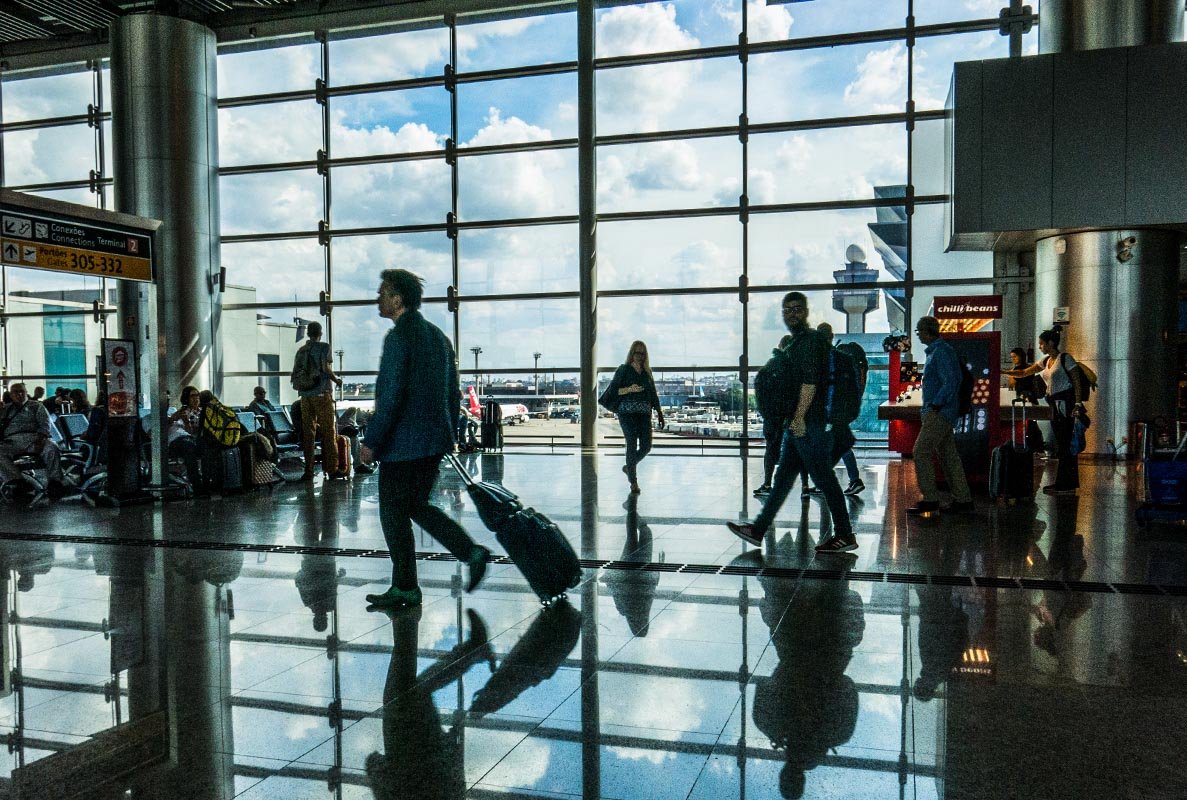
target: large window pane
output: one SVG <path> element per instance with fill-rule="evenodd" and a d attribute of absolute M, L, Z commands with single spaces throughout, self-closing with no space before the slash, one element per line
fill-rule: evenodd
<path fill-rule="evenodd" d="M 87 313 L 75 316 L 18 317 L 8 319 L 4 331 L 8 347 L 7 373 L 10 379 L 23 375 L 91 375 L 95 371 L 95 356 L 99 353 L 100 325 Z M 5 309 L 10 313 L 46 312 L 72 310 L 90 311 L 91 303 L 78 295 L 65 295 L 43 292 L 25 294 L 9 292 Z M 72 388 L 87 388 L 93 391 L 93 384 L 87 387 L 85 379 L 64 380 L 56 385 L 68 385 Z"/>
<path fill-rule="evenodd" d="M 248 405 L 252 400 L 254 386 L 261 385 L 268 389 L 268 398 L 274 403 L 288 405 L 297 399 L 287 377 L 292 368 L 295 352 L 305 339 L 305 325 L 311 321 L 322 321 L 315 308 L 293 307 L 277 307 L 262 309 L 223 309 L 219 330 L 222 347 L 224 373 L 243 373 L 280 372 L 286 375 L 268 375 L 224 376 L 222 400 L 232 406 Z M 254 291 L 231 286 L 224 296 L 224 303 L 250 303 L 258 300 Z M 177 392 L 176 388 L 166 387 L 170 391 Z"/>
<path fill-rule="evenodd" d="M 339 228 L 372 227 L 438 223 L 443 224 L 450 207 L 450 168 L 441 160 L 405 162 L 335 168 L 332 174 L 334 194 L 334 227 Z"/>
<path fill-rule="evenodd" d="M 223 235 L 304 231 L 315 231 L 322 214 L 322 179 L 314 169 L 273 173 L 220 176 L 220 191 L 221 231 Z"/>
<path fill-rule="evenodd" d="M 725 0 L 719 3 L 707 3 L 702 0 L 672 0 L 668 2 L 618 6 L 597 11 L 597 52 L 599 57 L 605 57 L 685 50 L 703 47 L 736 44 L 741 27 L 741 0 Z"/>
<path fill-rule="evenodd" d="M 573 138 L 577 136 L 576 107 L 577 82 L 575 73 L 460 84 L 458 88 L 459 122 L 459 140 L 466 145 L 474 146 Z"/>
<path fill-rule="evenodd" d="M 375 298 L 380 274 L 384 269 L 397 268 L 408 269 L 425 279 L 424 294 L 431 297 L 443 297 L 452 283 L 452 269 L 451 244 L 444 232 L 417 234 L 398 234 L 379 236 L 339 237 L 333 240 L 333 297 L 336 301 Z"/>
<path fill-rule="evenodd" d="M 94 131 L 84 124 L 62 127 L 4 132 L 4 177 L 7 186 L 63 181 L 87 181 L 94 166 Z"/>
<path fill-rule="evenodd" d="M 42 270 L 8 267 L 4 267 L 7 290 L 10 295 L 17 293 L 35 293 L 44 297 L 75 298 L 82 297 L 88 306 L 93 300 L 98 299 L 102 280 L 99 276 L 83 275 Z M 82 291 L 85 295 L 73 296 Z"/>
<path fill-rule="evenodd" d="M 735 58 L 717 58 L 702 61 L 681 62 L 625 68 L 603 69 L 597 76 L 598 135 L 737 125 L 741 109 L 741 81 L 740 62 Z"/>
<path fill-rule="evenodd" d="M 3 121 L 7 123 L 66 116 L 86 114 L 88 105 L 93 99 L 93 75 L 79 65 L 80 71 L 61 74 L 30 77 L 10 77 L 3 80 Z"/>
<path fill-rule="evenodd" d="M 615 367 L 624 362 L 631 342 L 639 338 L 647 342 L 652 368 L 671 366 L 716 365 L 736 364 L 742 352 L 741 307 L 736 292 L 718 295 L 634 297 L 607 297 L 599 300 L 598 332 L 598 367 Z"/>
<path fill-rule="evenodd" d="M 750 73 L 750 96 L 751 122 L 758 123 L 791 120 L 904 112 L 906 103 L 907 69 L 907 53 L 904 43 L 892 42 L 795 51 L 758 55 L 752 59 Z"/>
<path fill-rule="evenodd" d="M 459 355 L 463 368 L 473 369 L 473 355 L 468 351 L 475 346 L 483 348 L 479 358 L 479 369 L 517 368 L 531 375 L 534 352 L 547 350 L 548 361 L 571 367 L 579 364 L 578 301 L 574 300 L 503 301 L 485 301 L 462 304 L 459 311 L 460 335 Z"/>
<path fill-rule="evenodd" d="M 315 239 L 222 243 L 221 248 L 221 261 L 227 272 L 228 285 L 250 293 L 250 297 L 233 301 L 224 295 L 224 302 L 267 302 L 316 301 L 325 286 L 324 254 L 322 248 Z"/>
<path fill-rule="evenodd" d="M 321 108 L 312 101 L 295 102 L 219 109 L 219 164 L 230 166 L 262 164 L 297 161 L 313 161 L 322 145 Z"/>
<path fill-rule="evenodd" d="M 763 10 L 761 3 L 751 0 L 750 9 L 751 41 L 760 41 L 785 38 L 800 38 L 858 31 L 898 28 L 905 26 L 907 9 L 905 0 L 830 0 L 773 6 Z M 790 33 L 780 33 L 789 23 Z M 779 9 L 784 14 L 776 14 L 773 9 Z M 790 23 L 784 16 L 790 16 Z"/>
<path fill-rule="evenodd" d="M 460 235 L 460 290 L 463 296 L 470 295 L 578 290 L 578 234 L 576 225 L 548 225 L 517 228 L 463 231 Z"/>
<path fill-rule="evenodd" d="M 576 60 L 576 13 L 568 12 L 490 22 L 460 24 L 458 30 L 459 70 L 465 72 L 505 68 Z"/>
<path fill-rule="evenodd" d="M 574 149 L 495 155 L 474 156 L 459 159 L 459 207 L 462 221 L 572 215 L 577 214 L 577 153 Z"/>
<path fill-rule="evenodd" d="M 431 87 L 388 92 L 346 96 L 332 99 L 331 149 L 335 158 L 441 150 L 449 130 L 449 96 L 442 88 Z"/>
<path fill-rule="evenodd" d="M 998 0 L 921 0 L 915 0 L 914 7 L 917 24 L 921 25 L 972 20 L 997 19 L 1002 7 L 1008 7 L 1009 3 Z M 1040 10 L 1040 0 L 1027 0 L 1026 5 L 1030 5 L 1036 13 Z"/>
<path fill-rule="evenodd" d="M 442 75 L 449 53 L 449 37 L 447 28 L 436 27 L 423 30 L 398 32 L 375 36 L 330 38 L 331 86 L 341 86 Z"/>
<path fill-rule="evenodd" d="M 967 278 L 986 278 L 993 275 L 993 252 L 945 252 L 948 244 L 944 223 L 950 207 L 946 204 L 917 205 L 914 216 L 912 230 L 912 265 L 916 279 Z"/>
<path fill-rule="evenodd" d="M 321 70 L 320 61 L 320 46 L 313 42 L 283 47 L 275 47 L 245 52 L 220 54 L 218 58 L 218 92 L 220 97 L 232 97 L 300 90 L 312 90 Z"/>
<path fill-rule="evenodd" d="M 750 362 L 753 367 L 761 366 L 768 359 L 771 350 L 788 331 L 782 320 L 781 307 L 783 292 L 757 292 L 751 294 L 749 319 L 750 323 Z M 834 308 L 833 291 L 806 292 L 810 308 L 809 323 L 813 328 L 823 322 L 827 322 L 833 327 L 835 336 L 839 342 L 855 334 L 848 330 L 845 313 Z M 890 328 L 885 314 L 879 310 L 866 316 L 866 333 L 879 333 L 879 341 Z"/>
<path fill-rule="evenodd" d="M 874 197 L 873 186 L 906 184 L 906 134 L 904 125 L 880 125 L 826 130 L 760 135 L 751 138 L 750 164 L 751 200 L 754 204 L 860 199 Z"/>
<path fill-rule="evenodd" d="M 735 216 L 600 223 L 598 230 L 598 286 L 605 290 L 622 289 L 700 287 L 736 285 L 741 269 L 741 248 L 742 228 Z"/>
<path fill-rule="evenodd" d="M 1008 39 L 995 31 L 983 31 L 936 37 L 918 38 L 915 50 L 914 95 L 917 111 L 944 108 L 955 62 L 1002 58 L 1008 56 Z M 995 12 L 989 16 L 997 16 Z"/>
<path fill-rule="evenodd" d="M 847 268 L 850 245 L 857 245 L 863 253 L 861 259 L 875 275 L 856 274 L 842 277 L 847 282 L 879 280 L 884 281 L 901 281 L 904 274 L 891 272 L 879 254 L 885 251 L 891 258 L 891 267 L 897 268 L 897 256 L 889 249 L 905 242 L 905 209 L 888 214 L 886 209 L 839 210 L 753 215 L 750 221 L 750 249 L 749 274 L 751 286 L 832 283 L 837 280 L 834 272 Z"/>
<path fill-rule="evenodd" d="M 740 191 L 741 151 L 737 138 L 721 138 L 608 146 L 598 147 L 598 206 L 601 213 L 725 206 L 737 206 Z"/>

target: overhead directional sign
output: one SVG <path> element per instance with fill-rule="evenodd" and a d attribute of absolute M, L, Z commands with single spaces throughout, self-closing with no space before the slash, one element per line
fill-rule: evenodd
<path fill-rule="evenodd" d="M 153 221 L 30 196 L 3 190 L 0 194 L 0 261 L 9 266 L 147 282 L 154 279 L 152 232 L 160 225 Z"/>

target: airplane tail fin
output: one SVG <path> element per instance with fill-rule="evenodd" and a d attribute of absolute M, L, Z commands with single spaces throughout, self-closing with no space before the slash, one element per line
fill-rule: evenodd
<path fill-rule="evenodd" d="M 481 415 L 481 405 L 477 396 L 476 391 L 473 385 L 472 385 L 467 388 L 467 400 L 469 411 L 475 415 Z"/>

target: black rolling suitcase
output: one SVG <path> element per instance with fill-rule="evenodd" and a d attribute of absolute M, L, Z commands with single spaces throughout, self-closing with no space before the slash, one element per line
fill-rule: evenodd
<path fill-rule="evenodd" d="M 543 605 L 550 606 L 555 601 L 566 597 L 566 592 L 580 583 L 582 576 L 581 568 L 573 548 L 558 527 L 545 516 L 531 508 L 525 508 L 514 493 L 495 483 L 476 481 L 451 453 L 446 457 L 462 479 L 483 523 L 492 531 L 511 559 L 520 570 Z"/>
<path fill-rule="evenodd" d="M 203 445 L 201 461 L 204 482 L 208 490 L 223 493 L 241 491 L 245 489 L 240 451 L 238 447 L 223 448 L 207 442 Z"/>
<path fill-rule="evenodd" d="M 991 499 L 1005 499 L 1010 500 L 1033 499 L 1035 493 L 1034 480 L 1034 453 L 1027 445 L 1025 433 L 1019 438 L 1016 412 L 1018 405 L 1022 406 L 1022 427 L 1024 432 L 1027 427 L 1025 400 L 1016 400 L 1011 403 L 1011 440 L 992 450 L 989 480 L 989 491 Z"/>
<path fill-rule="evenodd" d="M 480 430 L 480 448 L 486 451 L 501 450 L 503 446 L 502 417 L 501 408 L 497 402 L 491 401 L 483 406 Z"/>

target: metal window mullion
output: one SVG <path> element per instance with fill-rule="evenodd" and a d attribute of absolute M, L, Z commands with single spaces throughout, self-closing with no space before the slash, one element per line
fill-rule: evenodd
<path fill-rule="evenodd" d="M 321 82 L 316 91 L 317 101 L 321 106 L 322 150 L 318 155 L 318 168 L 323 180 L 323 212 L 320 228 L 327 232 L 332 229 L 332 171 L 328 165 L 331 155 L 331 124 L 330 99 L 327 89 L 330 82 L 330 70 L 328 36 L 326 31 L 319 31 L 314 35 L 320 46 L 321 66 Z M 323 289 L 319 306 L 319 313 L 326 317 L 326 340 L 332 347 L 334 340 L 333 315 L 327 301 L 332 299 L 332 236 L 319 237 L 319 242 L 322 246 L 324 263 Z"/>
<path fill-rule="evenodd" d="M 914 0 L 907 0 L 906 37 L 907 63 L 907 98 L 906 109 L 907 185 L 905 191 L 906 235 L 907 245 L 904 282 L 904 323 L 910 331 L 912 324 L 912 306 L 915 284 L 915 279 L 913 267 L 914 241 L 913 219 L 915 203 L 913 149 L 915 118 L 914 87 L 914 56 L 916 31 L 914 11 Z"/>
<path fill-rule="evenodd" d="M 23 131 L 38 130 L 79 125 L 85 125 L 91 122 L 91 118 L 89 114 L 65 115 L 64 116 L 21 121 L 6 124 L 0 127 L 0 131 L 5 133 Z M 110 121 L 112 115 L 108 112 L 101 116 L 101 121 Z"/>
<path fill-rule="evenodd" d="M 738 135 L 741 147 L 741 195 L 739 199 L 739 219 L 741 223 L 741 273 L 739 277 L 738 295 L 742 308 L 742 351 L 739 359 L 738 372 L 743 391 L 742 430 L 738 445 L 740 455 L 745 459 L 748 454 L 749 384 L 749 296 L 748 292 L 749 276 L 749 201 L 748 190 L 749 163 L 748 74 L 749 47 L 748 0 L 741 0 L 741 31 L 739 37 L 739 55 L 741 75 L 741 110 Z"/>
<path fill-rule="evenodd" d="M 95 154 L 95 168 L 91 182 L 91 190 L 97 195 L 96 206 L 101 210 L 106 210 L 106 196 L 104 183 L 106 166 L 105 161 L 105 143 L 103 130 L 104 100 L 102 89 L 102 69 L 100 60 L 95 60 L 90 63 L 93 83 L 93 103 L 88 115 L 93 120 L 94 126 Z M 100 286 L 99 309 L 105 304 L 108 294 L 108 277 L 100 277 Z M 107 314 L 99 314 L 97 318 L 101 338 L 107 336 Z"/>
<path fill-rule="evenodd" d="M 451 284 L 449 288 L 450 301 L 447 307 L 452 316 L 452 336 L 455 353 L 460 352 L 460 307 L 455 298 L 461 292 L 460 279 L 460 233 L 458 229 L 460 180 L 457 147 L 459 133 L 458 116 L 458 89 L 456 79 L 458 63 L 457 20 L 455 15 L 449 13 L 443 20 L 448 29 L 449 45 L 449 63 L 446 69 L 446 79 L 443 85 L 449 94 L 450 112 L 450 137 L 447 143 L 447 162 L 450 168 L 450 211 L 447 217 L 446 235 L 450 239 L 451 251 Z"/>
<path fill-rule="evenodd" d="M 0 316 L 0 338 L 2 342 L 0 370 L 0 384 L 7 388 L 8 375 L 10 359 L 8 327 L 4 318 Z M 5 152 L 3 91 L 4 83 L 3 77 L 4 65 L 0 61 L 0 187 L 5 186 Z M 7 279 L 8 267 L 0 263 L 0 313 L 6 309 L 8 301 Z"/>

